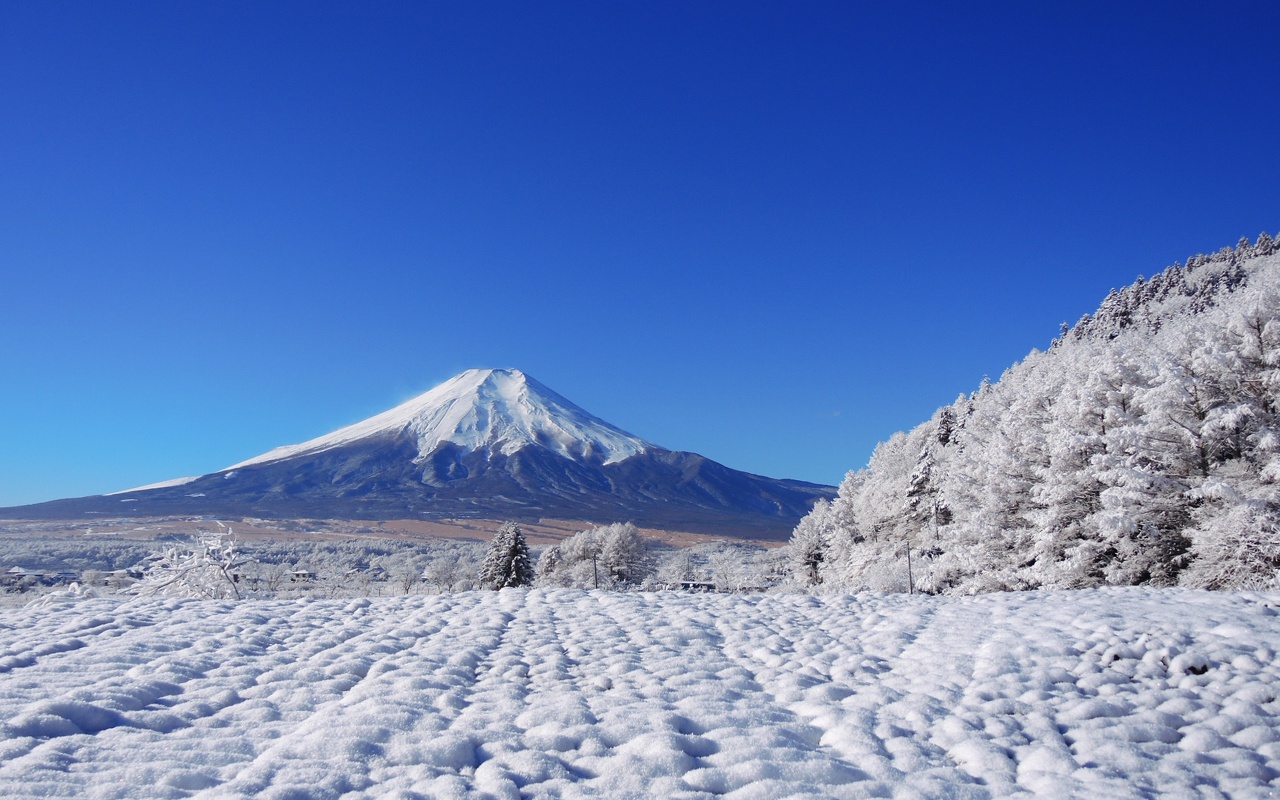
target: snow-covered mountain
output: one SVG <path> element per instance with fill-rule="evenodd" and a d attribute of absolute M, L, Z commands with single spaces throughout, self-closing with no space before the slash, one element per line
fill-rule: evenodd
<path fill-rule="evenodd" d="M 835 494 L 831 487 L 767 478 L 733 470 L 699 455 L 661 448 L 605 422 L 518 370 L 470 370 L 391 410 L 304 443 L 277 448 L 210 475 L 167 482 L 107 496 L 72 499 L 0 511 L 0 517 L 62 517 L 95 514 L 153 515 L 187 513 L 273 517 L 578 519 L 598 522 L 631 521 L 643 526 L 782 538 L 818 499 Z"/>
<path fill-rule="evenodd" d="M 408 435 L 416 440 L 419 459 L 424 459 L 448 444 L 466 451 L 509 456 L 530 445 L 537 445 L 570 459 L 613 464 L 654 448 L 654 446 L 595 417 L 519 370 L 488 370 L 474 368 L 386 412 L 301 444 L 281 447 L 230 467 L 235 469 L 321 453 L 359 441 L 379 437 Z"/>

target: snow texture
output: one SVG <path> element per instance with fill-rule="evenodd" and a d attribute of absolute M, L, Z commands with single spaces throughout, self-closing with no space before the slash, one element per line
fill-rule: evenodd
<path fill-rule="evenodd" d="M 603 421 L 518 370 L 475 370 L 463 373 L 425 393 L 386 412 L 304 443 L 278 448 L 228 468 L 233 469 L 318 453 L 365 439 L 408 433 L 417 439 L 419 456 L 424 458 L 448 442 L 468 451 L 484 450 L 508 455 L 535 443 L 570 459 L 616 463 L 654 448 L 654 446 Z"/>
<path fill-rule="evenodd" d="M 1280 625 L 1275 594 L 1113 588 L 1072 592 L 999 593 L 967 598 L 896 595 L 702 595 L 526 590 L 360 600 L 228 602 L 150 598 L 125 601 L 68 595 L 42 607 L 0 613 L 0 796 L 205 798 L 530 797 L 792 798 L 893 797 L 1272 797 L 1280 787 Z"/>

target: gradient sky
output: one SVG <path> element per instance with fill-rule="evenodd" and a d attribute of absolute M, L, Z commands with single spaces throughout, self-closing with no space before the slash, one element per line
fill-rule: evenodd
<path fill-rule="evenodd" d="M 279 445 L 305 440 L 386 409 L 470 367 L 518 367 L 605 420 L 665 447 L 694 451 L 750 472 L 831 483 L 867 461 L 876 443 L 1000 373 L 1119 287 L 1186 257 L 1280 228 L 1276 165 L 1280 128 L 1280 7 L 1277 3 L 696 3 L 0 2 L 0 506 L 113 491 L 173 477 L 211 472 Z"/>

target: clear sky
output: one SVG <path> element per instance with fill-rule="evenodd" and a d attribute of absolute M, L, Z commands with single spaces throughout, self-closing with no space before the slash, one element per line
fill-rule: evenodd
<path fill-rule="evenodd" d="M 518 367 L 602 418 L 651 441 L 756 473 L 831 483 L 868 460 L 874 445 L 1051 340 L 1060 325 L 1094 309 L 1108 291 L 1193 254 L 1280 229 L 1276 168 L 1280 130 L 1280 3 L 1156 3 L 428 2 L 0 2 L 0 506 L 112 491 L 173 477 L 211 472 L 279 445 L 306 440 L 385 409 L 469 367 Z"/>

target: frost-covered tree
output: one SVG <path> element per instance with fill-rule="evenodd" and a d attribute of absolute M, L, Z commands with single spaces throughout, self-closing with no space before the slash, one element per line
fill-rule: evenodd
<path fill-rule="evenodd" d="M 141 580 L 129 589 L 130 593 L 142 596 L 160 595 L 208 599 L 241 599 L 238 571 L 246 562 L 238 551 L 238 544 L 231 530 L 225 529 L 219 532 L 201 534 L 191 546 L 169 545 L 153 557 Z"/>
<path fill-rule="evenodd" d="M 1194 538 L 1192 564 L 1183 577 L 1183 583 L 1200 588 L 1215 589 L 1243 588 L 1275 591 L 1280 589 L 1280 504 L 1244 501 L 1232 504 L 1227 512 L 1217 516 L 1191 534 Z"/>
<path fill-rule="evenodd" d="M 803 587 L 813 587 L 823 583 L 823 568 L 830 546 L 829 538 L 830 530 L 831 504 L 825 500 L 819 500 L 810 513 L 797 526 L 792 535 L 789 545 L 790 560 L 789 571 L 793 581 Z"/>
<path fill-rule="evenodd" d="M 677 587 L 685 583 L 696 580 L 696 569 L 693 556 L 689 548 L 678 548 L 667 553 L 658 560 L 655 571 L 655 578 L 660 585 L 668 588 Z"/>
<path fill-rule="evenodd" d="M 502 525 L 496 533 L 479 571 L 478 580 L 481 586 L 488 589 L 498 589 L 532 585 L 535 576 L 527 543 L 522 530 L 516 522 L 507 522 Z"/>
<path fill-rule="evenodd" d="M 564 542 L 544 550 L 539 560 L 537 572 L 539 585 L 579 588 L 622 588 L 642 585 L 653 576 L 655 568 L 649 547 L 632 523 L 613 523 L 579 532 Z"/>
<path fill-rule="evenodd" d="M 917 586 L 927 591 L 960 592 L 1121 584 L 1226 586 L 1267 585 L 1273 578 L 1274 509 L 1280 508 L 1280 258 L 1274 238 L 1265 236 L 1207 256 L 1200 255 L 1110 294 L 1098 309 L 1059 337 L 1048 352 L 1034 352 L 1000 377 L 939 411 L 933 419 L 878 446 L 866 468 L 850 473 L 829 505 L 820 504 L 798 525 L 790 550 L 792 584 L 836 591 L 906 588 L 904 555 L 910 547 Z"/>
<path fill-rule="evenodd" d="M 389 578 L 403 595 L 409 595 L 424 578 L 427 561 L 421 557 L 404 559 L 392 566 L 389 571 Z"/>
<path fill-rule="evenodd" d="M 543 550 L 537 562 L 535 570 L 535 579 L 537 584 L 541 586 L 553 586 L 558 585 L 557 581 L 558 573 L 562 572 L 563 560 L 560 545 L 552 545 Z"/>
<path fill-rule="evenodd" d="M 440 592 L 463 591 L 476 588 L 477 575 L 485 553 L 478 545 L 468 542 L 447 541 L 437 544 L 430 552 L 424 574 L 425 581 Z"/>
<path fill-rule="evenodd" d="M 603 563 L 614 583 L 623 586 L 640 586 L 653 575 L 654 565 L 649 545 L 641 536 L 634 524 L 628 522 L 611 524 L 604 527 L 601 554 Z"/>

